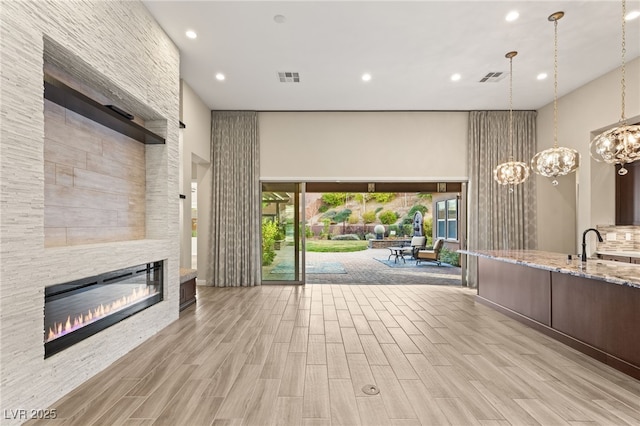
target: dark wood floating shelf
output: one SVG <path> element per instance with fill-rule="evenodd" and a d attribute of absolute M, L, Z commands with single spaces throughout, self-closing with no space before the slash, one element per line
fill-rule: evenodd
<path fill-rule="evenodd" d="M 44 97 L 49 100 L 126 136 L 145 144 L 165 144 L 165 139 L 136 123 L 127 119 L 113 110 L 99 103 L 50 76 L 45 74 L 44 79 Z"/>

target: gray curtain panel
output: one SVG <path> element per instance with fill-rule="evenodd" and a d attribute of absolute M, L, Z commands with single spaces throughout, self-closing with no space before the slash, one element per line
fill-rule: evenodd
<path fill-rule="evenodd" d="M 260 201 L 259 169 L 259 147 L 257 113 L 250 111 L 212 111 L 212 137 L 211 152 L 212 174 L 212 198 L 211 221 L 209 276 L 211 280 L 207 285 L 222 287 L 253 286 L 261 284 Z"/>
<path fill-rule="evenodd" d="M 509 134 L 509 111 L 471 111 L 469 115 L 469 145 L 468 166 L 469 174 L 468 237 L 467 246 L 469 250 L 498 250 L 535 249 L 537 242 L 535 185 L 535 177 L 532 173 L 524 183 L 513 187 L 515 191 L 509 192 L 509 186 L 500 185 L 493 179 L 493 170 L 498 164 L 508 161 L 510 153 Z M 513 111 L 513 156 L 515 161 L 522 161 L 528 164 L 535 154 L 536 146 L 536 111 Z M 469 286 L 475 286 L 475 257 L 469 256 Z"/>

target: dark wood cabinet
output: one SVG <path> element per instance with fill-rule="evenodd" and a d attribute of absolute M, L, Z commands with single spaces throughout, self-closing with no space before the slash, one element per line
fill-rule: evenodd
<path fill-rule="evenodd" d="M 196 282 L 195 278 L 180 284 L 180 310 L 182 310 L 196 302 Z"/>
<path fill-rule="evenodd" d="M 192 304 L 196 303 L 196 281 L 197 271 L 195 270 L 186 269 L 180 268 L 180 292 L 179 307 L 180 311 L 181 311 Z"/>
<path fill-rule="evenodd" d="M 562 333 L 601 351 L 595 358 L 636 377 L 640 371 L 640 328 L 636 327 L 640 320 L 640 289 L 554 272 L 552 278 L 553 301 L 552 306 L 552 328 Z"/>
<path fill-rule="evenodd" d="M 640 289 L 589 278 L 491 259 L 478 257 L 478 291 L 477 300 L 529 326 L 635 378 L 640 379 L 640 327 L 636 327 L 640 322 Z"/>
<path fill-rule="evenodd" d="M 627 175 L 621 176 L 616 174 L 616 225 L 640 225 L 640 160 L 625 166 L 628 171 Z M 620 166 L 616 166 L 616 172 L 620 169 Z"/>
<path fill-rule="evenodd" d="M 478 257 L 478 295 L 484 298 L 528 317 L 547 326 L 551 326 L 551 275 L 550 271 Z"/>

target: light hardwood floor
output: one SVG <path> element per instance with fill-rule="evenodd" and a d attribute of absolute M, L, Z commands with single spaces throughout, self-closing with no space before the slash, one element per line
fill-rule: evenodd
<path fill-rule="evenodd" d="M 182 312 L 180 319 L 51 406 L 57 410 L 58 419 L 46 424 L 85 425 L 312 425 L 548 425 L 640 425 L 640 382 L 577 352 L 474 301 L 474 291 L 462 288 L 439 286 L 309 285 L 303 287 L 267 286 L 248 288 L 198 288 L 198 304 Z M 379 387 L 379 395 L 366 395 L 362 389 L 366 384 Z"/>

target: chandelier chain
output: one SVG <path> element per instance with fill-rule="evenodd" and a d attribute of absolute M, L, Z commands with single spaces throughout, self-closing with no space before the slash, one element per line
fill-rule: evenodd
<path fill-rule="evenodd" d="M 564 12 L 560 11 L 552 14 L 547 18 L 554 23 L 554 124 L 554 128 L 553 147 L 539 152 L 538 152 L 531 161 L 533 171 L 543 176 L 555 178 L 551 181 L 554 186 L 559 184 L 557 177 L 566 175 L 575 172 L 579 166 L 580 158 L 577 150 L 570 148 L 558 146 L 558 42 L 558 20 L 564 16 Z"/>
<path fill-rule="evenodd" d="M 626 1 L 624 0 L 622 2 L 622 39 L 621 62 L 622 63 L 621 70 L 621 117 L 620 122 L 623 123 L 626 121 L 625 112 L 625 98 L 626 86 L 625 77 L 625 73 L 626 37 L 625 24 L 626 8 Z"/>
<path fill-rule="evenodd" d="M 509 133 L 510 155 L 509 160 L 512 161 L 514 157 L 513 132 L 513 101 L 512 103 L 513 95 L 512 83 L 513 79 L 512 75 L 513 73 L 512 68 L 513 57 L 510 57 L 509 86 Z"/>
<path fill-rule="evenodd" d="M 557 105 L 558 89 L 558 19 L 555 19 L 554 22 L 554 148 L 558 147 L 557 135 L 558 127 L 558 109 Z"/>
<path fill-rule="evenodd" d="M 529 177 L 529 168 L 526 163 L 519 161 L 514 161 L 513 120 L 513 58 L 517 55 L 518 51 L 510 51 L 504 56 L 510 60 L 509 65 L 509 127 L 507 152 L 508 154 L 508 161 L 497 165 L 493 170 L 494 180 L 501 185 L 508 185 L 510 194 L 514 192 L 514 186 L 522 183 Z"/>

